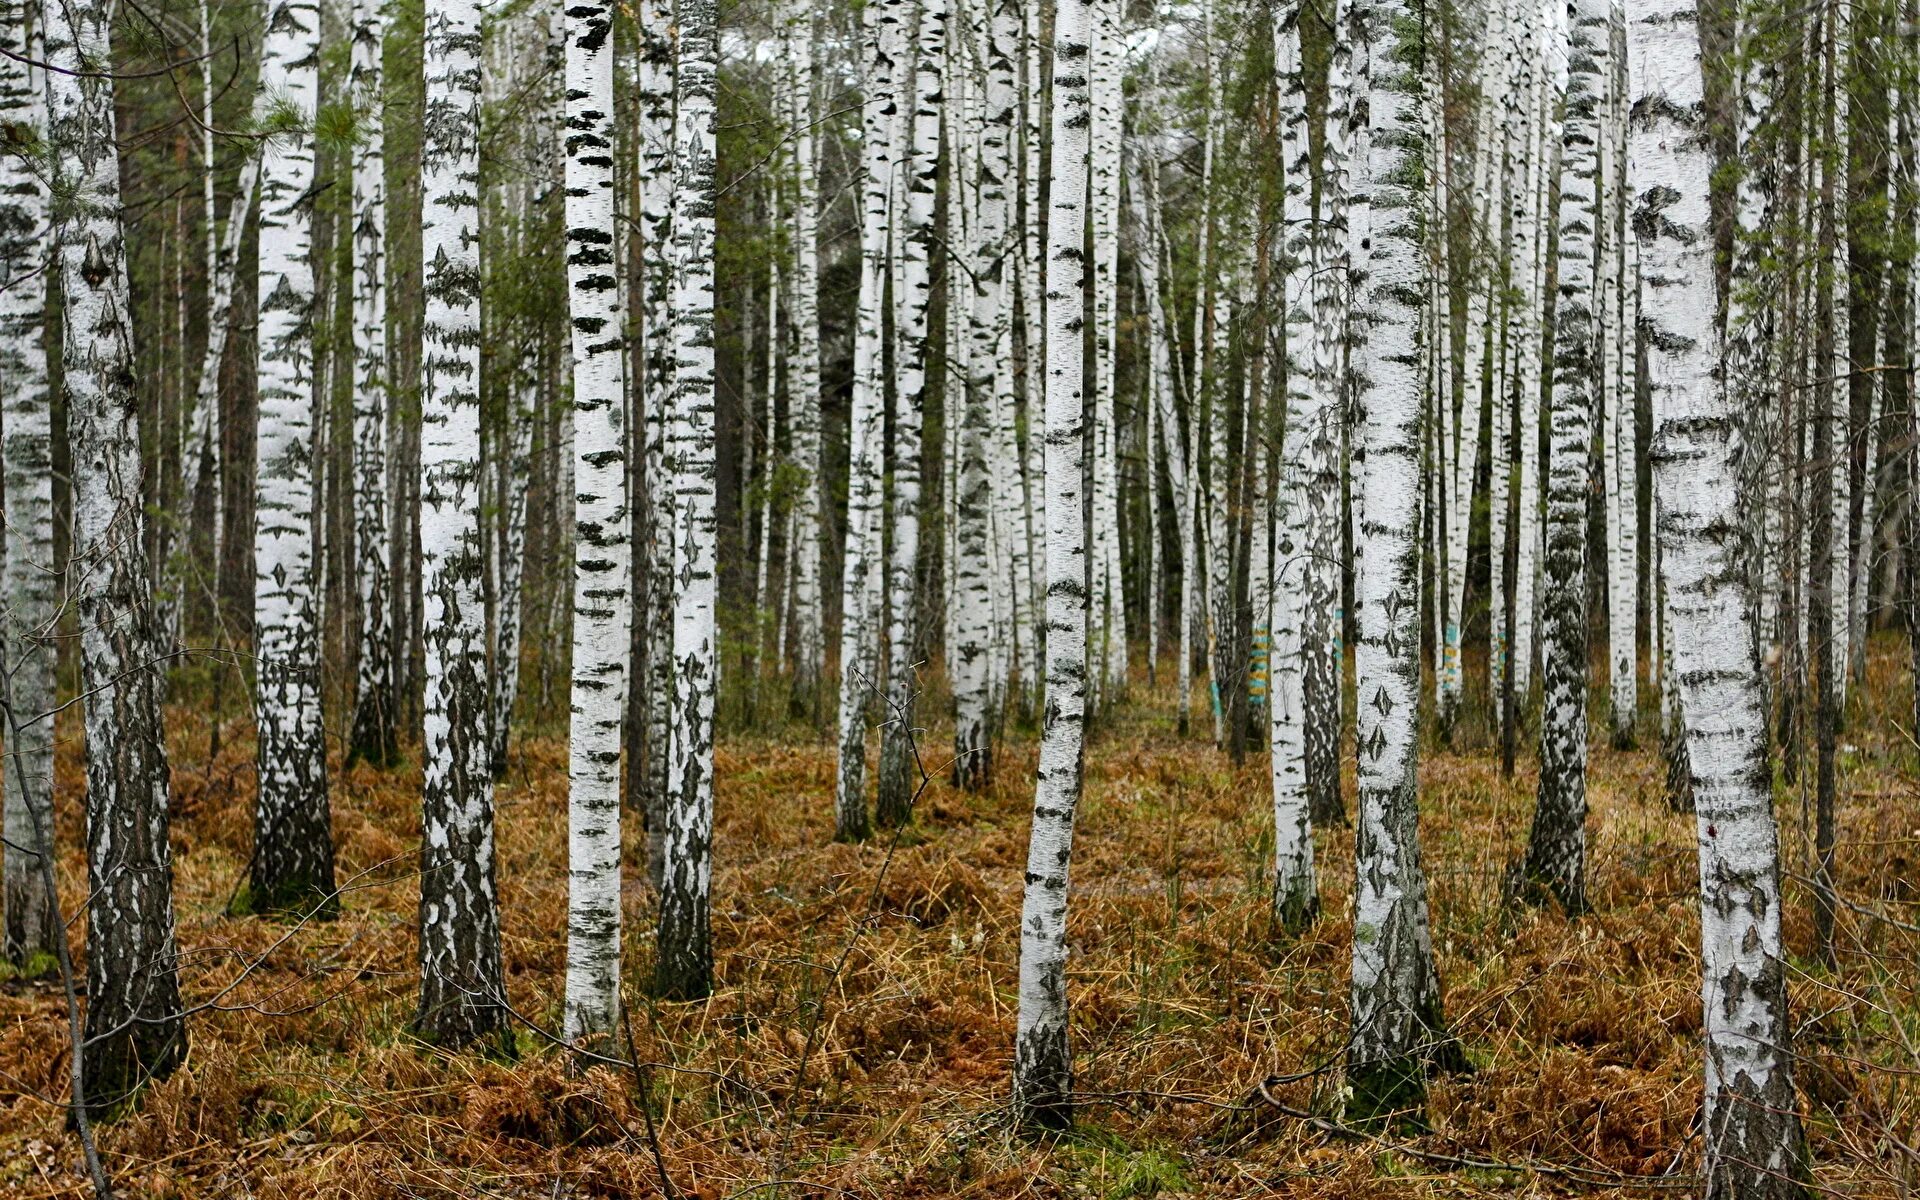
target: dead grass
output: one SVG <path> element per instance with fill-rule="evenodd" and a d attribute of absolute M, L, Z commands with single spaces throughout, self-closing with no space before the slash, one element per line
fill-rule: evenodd
<path fill-rule="evenodd" d="M 1058 1144 L 1021 1141 L 1003 1119 L 1015 1000 L 1018 894 L 1034 751 L 1029 739 L 1007 745 L 985 796 L 933 785 L 873 901 L 884 845 L 831 844 L 832 747 L 732 737 L 720 746 L 715 926 L 721 988 L 707 1003 L 663 1006 L 645 998 L 652 928 L 643 884 L 627 885 L 631 1026 L 667 1167 L 679 1192 L 709 1199 L 782 1193 L 756 1184 L 799 1179 L 786 1196 L 1404 1196 L 1588 1191 L 1644 1194 L 1608 1179 L 1689 1170 L 1699 1093 L 1697 927 L 1691 821 L 1665 812 L 1651 753 L 1592 752 L 1592 916 L 1570 925 L 1555 913 L 1502 913 L 1499 881 L 1527 835 L 1532 767 L 1505 782 L 1488 755 L 1429 754 L 1424 768 L 1423 825 L 1447 1014 L 1477 1070 L 1435 1082 L 1432 1133 L 1400 1149 L 1333 1138 L 1293 1117 L 1235 1111 L 1269 1073 L 1300 1077 L 1273 1093 L 1293 1108 L 1336 1112 L 1350 928 L 1351 836 L 1324 830 L 1320 848 L 1325 919 L 1300 939 L 1277 938 L 1267 922 L 1268 790 L 1258 754 L 1237 770 L 1205 743 L 1174 739 L 1170 695 L 1141 685 L 1094 735 L 1076 852 L 1072 976 L 1082 1129 Z M 234 739 L 209 763 L 202 717 L 174 713 L 177 901 L 185 987 L 196 1003 L 239 981 L 218 1010 L 194 1018 L 190 1063 L 102 1136 L 109 1169 L 127 1196 L 309 1198 L 656 1196 L 660 1190 L 634 1074 L 600 1069 L 574 1078 L 550 1044 L 528 1032 L 513 1063 L 441 1054 L 412 1042 L 417 772 L 336 772 L 334 812 L 343 878 L 354 879 L 341 920 L 299 929 L 223 914 L 248 859 L 251 743 Z M 1905 1196 L 1913 1172 L 1920 1036 L 1916 931 L 1850 910 L 1837 974 L 1813 966 L 1806 889 L 1788 884 L 1788 928 L 1818 1182 L 1837 1193 Z M 1920 926 L 1920 826 L 1901 639 L 1882 645 L 1845 742 L 1842 889 L 1860 907 Z M 498 797 L 509 997 L 531 1020 L 555 1026 L 564 956 L 565 747 L 548 739 L 525 746 Z M 67 1049 L 56 989 L 17 981 L 0 989 L 0 1194 L 30 1200 L 86 1194 L 57 1106 Z M 82 903 L 77 747 L 62 730 L 62 877 L 70 913 Z M 1791 870 L 1806 871 L 1806 807 L 1794 787 L 1779 802 Z M 949 733 L 937 724 L 923 745 L 936 760 Z M 859 926 L 844 972 L 830 972 Z"/>

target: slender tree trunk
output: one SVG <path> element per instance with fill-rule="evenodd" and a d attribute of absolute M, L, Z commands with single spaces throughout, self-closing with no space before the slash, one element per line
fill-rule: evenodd
<path fill-rule="evenodd" d="M 315 326 L 310 193 L 314 187 L 315 155 L 312 127 L 318 94 L 319 11 L 305 0 L 277 0 L 270 15 L 263 47 L 261 97 L 277 111 L 296 113 L 300 128 L 267 141 L 263 153 L 258 289 L 258 420 L 254 614 L 257 762 L 254 844 L 250 873 L 251 905 L 258 912 L 300 909 L 333 893 L 333 856 L 320 690 L 320 649 L 315 570 Z"/>
<path fill-rule="evenodd" d="M 1610 32 L 1605 0 L 1576 0 L 1569 8 L 1570 65 L 1559 181 L 1558 294 L 1555 312 L 1554 377 L 1550 408 L 1550 448 L 1545 573 L 1541 623 L 1544 706 L 1539 742 L 1540 772 L 1532 830 L 1523 871 L 1528 898 L 1544 889 L 1572 916 L 1586 911 L 1586 799 L 1588 648 L 1587 538 L 1594 387 L 1600 376 L 1596 322 L 1595 235 L 1607 198 L 1597 195 Z"/>
<path fill-rule="evenodd" d="M 866 6 L 861 13 L 868 57 L 864 86 L 862 147 L 865 165 L 861 223 L 861 275 L 850 426 L 848 493 L 843 575 L 843 611 L 840 658 L 839 742 L 835 839 L 862 840 L 871 832 L 865 791 L 866 719 L 876 685 L 878 608 L 873 604 L 874 581 L 881 569 L 880 482 L 885 399 L 883 372 L 884 324 L 888 267 L 888 223 L 896 145 L 893 137 L 898 100 L 898 51 L 904 37 L 900 30 L 902 1 Z"/>
<path fill-rule="evenodd" d="M 821 591 L 821 524 L 826 506 L 821 447 L 821 360 L 818 297 L 817 207 L 819 202 L 814 149 L 814 0 L 795 0 L 789 20 L 789 44 L 795 82 L 793 98 L 795 204 L 793 218 L 794 258 L 792 321 L 794 336 L 788 404 L 793 457 L 800 476 L 791 525 L 794 534 L 788 551 L 793 575 L 791 613 L 794 636 L 793 709 L 817 720 L 825 658 L 824 618 Z"/>
<path fill-rule="evenodd" d="M 1283 186 L 1281 250 L 1285 409 L 1274 517 L 1270 629 L 1269 750 L 1275 824 L 1274 920 L 1285 930 L 1300 931 L 1317 916 L 1318 903 L 1307 773 L 1304 679 L 1313 648 L 1306 640 L 1305 611 L 1312 599 L 1310 582 L 1316 570 L 1310 547 L 1309 515 L 1313 465 L 1311 449 L 1335 411 L 1313 372 L 1316 332 L 1310 311 L 1316 226 L 1313 220 L 1308 104 L 1301 24 L 1310 10 L 1297 3 L 1278 17 L 1275 29 L 1275 72 L 1277 77 Z"/>
<path fill-rule="evenodd" d="M 53 638 L 62 588 L 54 547 L 52 435 L 47 336 L 49 197 L 41 176 L 21 153 L 0 154 L 0 339 L 0 395 L 4 396 L 4 469 L 6 508 L 3 635 L 11 701 L 19 720 L 10 729 L 4 787 L 4 934 L 0 949 L 15 966 L 33 969 L 45 966 L 57 949 L 56 915 L 39 873 L 51 852 L 53 768 L 56 645 Z M 0 6 L 0 126 L 12 126 L 34 140 L 47 137 L 46 74 L 22 60 L 44 60 L 44 17 L 23 0 Z"/>
<path fill-rule="evenodd" d="M 1066 909 L 1074 816 L 1081 790 L 1087 660 L 1088 573 L 1083 512 L 1083 369 L 1081 332 L 1086 316 L 1085 198 L 1091 103 L 1089 93 L 1090 12 L 1087 0 L 1059 0 L 1054 23 L 1047 283 L 1046 485 L 1050 493 L 1047 506 L 1047 660 L 1046 709 L 1022 909 L 1018 1024 L 1014 1068 L 1015 1115 L 1024 1125 L 1060 1129 L 1071 1124 L 1072 1061 L 1068 1041 Z"/>
<path fill-rule="evenodd" d="M 577 3 L 566 9 L 565 215 L 574 412 L 574 547 L 569 819 L 569 896 L 565 1036 L 570 1041 L 604 1042 L 613 1034 L 621 1011 L 619 989 L 621 902 L 620 758 L 631 618 L 626 455 L 623 318 L 613 245 L 615 169 L 613 9 L 596 3 Z"/>
<path fill-rule="evenodd" d="M 1630 77 L 1634 91 L 1632 219 L 1648 286 L 1658 290 L 1645 306 L 1651 386 L 1661 407 L 1654 435 L 1654 463 L 1671 619 L 1675 679 L 1683 696 L 1699 838 L 1706 1066 L 1703 1176 L 1708 1197 L 1801 1197 L 1805 1152 L 1791 1072 L 1780 910 L 1778 849 L 1765 761 L 1765 720 L 1744 592 L 1730 570 L 1727 531 L 1738 523 L 1732 461 L 1735 421 L 1724 386 L 1713 379 L 1717 349 L 1708 201 L 1711 158 L 1704 132 L 1699 37 L 1695 11 L 1677 0 L 1645 0 L 1629 10 Z"/>
<path fill-rule="evenodd" d="M 663 996 L 686 999 L 704 998 L 713 988 L 710 906 L 713 803 L 713 719 L 717 668 L 714 380 L 714 229 L 715 97 L 718 51 L 714 0 L 679 0 L 675 13 L 678 32 L 674 153 L 676 172 L 673 213 L 674 286 L 672 308 L 675 371 L 669 451 L 674 489 L 674 682 L 663 875 L 660 899 L 655 988 Z"/>
<path fill-rule="evenodd" d="M 387 508 L 388 345 L 385 276 L 384 43 L 387 16 L 385 0 L 356 0 L 353 9 L 352 84 L 358 137 L 352 169 L 353 203 L 354 477 L 353 530 L 360 613 L 359 656 L 348 763 L 361 758 L 381 767 L 392 766 L 397 757 L 389 563 L 392 550 Z"/>
<path fill-rule="evenodd" d="M 673 530 L 675 498 L 666 447 L 674 379 L 670 299 L 673 285 L 674 105 L 676 71 L 672 7 L 668 0 L 641 0 L 639 74 L 636 102 L 639 112 L 638 152 L 643 275 L 640 288 L 644 427 L 643 475 L 648 489 L 645 540 L 645 606 L 635 622 L 643 627 L 645 760 L 637 782 L 630 780 L 630 789 L 638 794 L 648 833 L 648 878 L 657 894 L 662 884 L 669 782 L 670 726 L 674 692 L 673 625 Z"/>
<path fill-rule="evenodd" d="M 1302 703 L 1306 784 L 1311 821 L 1320 826 L 1344 825 L 1347 820 L 1340 777 L 1341 671 L 1338 646 L 1342 633 L 1342 443 L 1347 424 L 1345 347 L 1351 315 L 1349 211 L 1353 98 L 1351 7 L 1347 0 L 1335 0 L 1330 18 L 1326 107 L 1323 116 L 1318 208 L 1309 249 L 1311 265 L 1311 385 L 1325 406 L 1325 417 L 1312 427 L 1306 451 L 1306 602 L 1302 620 Z"/>
<path fill-rule="evenodd" d="M 1371 248 L 1364 307 L 1369 323 L 1359 384 L 1359 443 L 1364 450 L 1355 580 L 1359 799 L 1350 1035 L 1347 1046 L 1348 1113 L 1369 1122 L 1425 1110 L 1425 1067 L 1446 1037 L 1430 934 L 1427 892 L 1418 839 L 1419 533 L 1422 394 L 1415 345 L 1421 317 L 1418 138 L 1421 80 L 1418 16 L 1400 0 L 1361 0 L 1355 6 L 1356 43 L 1365 44 L 1370 61 L 1369 132 L 1364 181 L 1366 214 L 1358 242 Z"/>
<path fill-rule="evenodd" d="M 480 461 L 479 124 L 481 13 L 476 0 L 450 0 L 427 11 L 423 45 L 426 109 L 421 159 L 422 281 L 426 300 L 421 357 L 421 411 L 419 545 L 425 666 L 418 1032 L 451 1048 L 479 1041 L 503 1044 L 507 1036 L 495 857 L 482 547 L 475 464 Z"/>
<path fill-rule="evenodd" d="M 923 424 L 929 372 L 929 317 L 936 189 L 939 164 L 947 0 L 919 0 L 918 36 L 914 52 L 914 101 L 909 121 L 910 144 L 901 169 L 905 190 L 904 222 L 897 228 L 902 241 L 901 287 L 895 302 L 898 353 L 892 442 L 894 455 L 886 588 L 889 604 L 887 692 L 875 813 L 881 826 L 896 827 L 910 819 L 915 782 L 912 726 L 920 633 L 918 578 Z"/>
<path fill-rule="evenodd" d="M 983 788 L 991 779 L 993 713 L 999 693 L 989 665 L 992 613 L 990 543 L 995 503 L 991 457 L 998 459 L 994 415 L 1002 406 L 1002 393 L 1011 391 L 1011 374 L 1006 365 L 1011 293 L 1008 247 L 1009 185 L 1013 178 L 1010 145 L 1016 98 L 1012 56 L 1017 46 L 1017 15 L 1010 0 L 992 0 L 985 48 L 986 68 L 984 104 L 980 119 L 979 196 L 974 246 L 970 324 L 971 363 L 962 429 L 957 570 L 963 613 L 972 617 L 959 623 L 955 661 L 949 664 L 957 707 L 954 745 L 956 782 L 971 789 Z"/>
<path fill-rule="evenodd" d="M 111 77 L 110 11 L 104 3 L 71 3 L 46 9 L 47 104 L 54 224 L 62 296 L 62 373 L 71 455 L 71 578 L 80 581 L 77 604 L 87 756 L 88 927 L 86 1036 L 83 1053 L 88 1105 L 102 1112 L 122 1102 L 146 1082 L 166 1078 L 186 1057 L 187 1035 L 177 980 L 169 835 L 169 768 L 160 715 L 160 672 L 154 658 L 160 642 L 143 530 L 140 445 L 125 247 L 122 239 L 120 178 Z"/>

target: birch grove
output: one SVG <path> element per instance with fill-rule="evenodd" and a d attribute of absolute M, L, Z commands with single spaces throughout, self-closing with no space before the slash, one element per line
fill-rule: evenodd
<path fill-rule="evenodd" d="M 276 1194 L 338 1180 L 508 1193 L 560 1170 L 555 1188 L 640 1195 L 793 1190 L 1250 1196 L 1284 1173 L 1376 1182 L 1416 1157 L 1430 1191 L 1526 1174 L 1609 1193 L 1673 1187 L 1718 1198 L 1898 1193 L 1920 1061 L 1901 1025 L 1914 946 L 1912 683 L 1919 661 L 1920 13 L 1906 0 L 1692 9 L 1675 1 L 909 0 L 572 4 L 159 0 L 157 6 L 0 1 L 0 751 L 0 995 L 22 1036 L 0 1040 L 0 1135 L 53 1191 Z M 767 1117 L 715 1139 L 716 1113 Z M 974 1137 L 1004 1109 L 1014 1137 Z"/>

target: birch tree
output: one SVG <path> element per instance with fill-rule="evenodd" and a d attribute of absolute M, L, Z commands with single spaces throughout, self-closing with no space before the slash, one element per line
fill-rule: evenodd
<path fill-rule="evenodd" d="M 1345 824 L 1346 814 L 1340 791 L 1341 681 L 1337 644 L 1340 637 L 1342 580 L 1339 567 L 1342 536 L 1341 455 L 1347 427 L 1346 348 L 1352 308 L 1350 207 L 1355 84 L 1353 11 L 1348 0 L 1334 0 L 1330 23 L 1318 206 L 1309 250 L 1313 267 L 1310 293 L 1312 334 L 1310 365 L 1315 390 L 1327 407 L 1327 417 L 1312 429 L 1307 447 L 1307 601 L 1303 615 L 1302 702 L 1306 780 L 1311 817 L 1317 825 Z"/>
<path fill-rule="evenodd" d="M 793 225 L 794 248 L 791 321 L 795 335 L 790 368 L 789 416 L 792 456 L 802 476 L 792 515 L 793 539 L 789 551 L 793 573 L 791 614 L 794 633 L 794 695 L 796 707 L 811 715 L 818 712 L 820 680 L 825 667 L 824 614 L 821 593 L 821 521 L 825 510 L 821 418 L 821 358 L 819 321 L 818 190 L 815 161 L 814 0 L 794 0 L 788 38 L 794 81 L 792 103 L 794 202 Z"/>
<path fill-rule="evenodd" d="M 1022 905 L 1018 1012 L 1013 1085 L 1017 1118 L 1029 1127 L 1066 1128 L 1071 1122 L 1072 1061 L 1068 1040 L 1066 904 L 1075 810 L 1080 796 L 1086 683 L 1087 566 L 1082 494 L 1084 418 L 1082 334 L 1085 320 L 1086 255 L 1084 249 L 1086 178 L 1090 126 L 1089 67 L 1091 24 L 1088 0 L 1058 0 L 1054 23 L 1047 277 L 1046 471 L 1047 503 L 1046 707 Z"/>
<path fill-rule="evenodd" d="M 263 146 L 258 287 L 258 421 L 254 612 L 257 780 L 250 890 L 255 912 L 302 908 L 312 901 L 333 902 L 334 868 L 319 676 L 320 650 L 314 563 L 314 296 L 310 191 L 314 188 L 313 124 L 318 96 L 319 9 L 303 0 L 276 0 L 269 13 L 262 51 L 261 124 L 290 123 Z"/>
<path fill-rule="evenodd" d="M 87 1008 L 83 1055 L 88 1104 L 103 1111 L 125 1100 L 147 1081 L 164 1079 L 186 1058 L 187 1035 L 177 977 L 169 825 L 170 773 L 161 720 L 153 584 L 144 552 L 140 441 L 126 256 L 121 225 L 120 169 L 111 77 L 110 6 L 96 2 L 56 5 L 45 10 L 50 188 L 63 310 L 62 380 L 73 466 L 70 578 L 80 581 L 77 603 L 86 740 L 88 885 Z"/>
<path fill-rule="evenodd" d="M 1310 923 L 1318 909 L 1311 816 L 1307 785 L 1305 675 L 1312 649 L 1306 639 L 1305 612 L 1312 599 L 1310 577 L 1323 567 L 1314 562 L 1309 542 L 1313 447 L 1334 409 L 1311 368 L 1317 348 L 1310 310 L 1315 248 L 1306 78 L 1301 23 L 1308 10 L 1295 4 L 1276 18 L 1274 59 L 1277 81 L 1283 182 L 1281 251 L 1285 412 L 1274 514 L 1270 632 L 1269 755 L 1275 823 L 1274 915 L 1283 928 L 1295 932 Z"/>
<path fill-rule="evenodd" d="M 357 126 L 353 161 L 352 290 L 354 367 L 353 450 L 354 487 L 353 506 L 354 565 L 360 605 L 359 654 L 349 760 L 364 759 L 378 766 L 392 766 L 397 757 L 389 567 L 391 551 L 387 506 L 388 339 L 385 276 L 384 44 L 387 14 L 385 0 L 355 0 L 352 11 L 351 90 Z"/>
<path fill-rule="evenodd" d="M 620 767 L 630 623 L 625 414 L 622 317 L 613 246 L 615 169 L 612 9 L 599 3 L 574 3 L 565 12 L 565 213 L 574 406 L 574 520 L 573 639 L 569 760 L 569 901 L 565 1037 L 600 1042 L 613 1034 L 619 1015 L 621 839 Z"/>
<path fill-rule="evenodd" d="M 673 688 L 673 491 L 666 448 L 674 375 L 670 302 L 673 282 L 674 97 L 675 77 L 672 5 L 666 0 L 641 0 L 639 6 L 638 121 L 637 148 L 642 270 L 639 292 L 644 431 L 643 477 L 647 482 L 648 511 L 645 526 L 645 607 L 635 620 L 643 628 L 645 761 L 636 786 L 648 831 L 648 875 L 657 892 L 663 879 Z"/>
<path fill-rule="evenodd" d="M 864 840 L 871 826 L 865 791 L 866 718 L 878 668 L 878 577 L 881 571 L 880 480 L 885 401 L 883 371 L 884 315 L 889 262 L 888 234 L 897 108 L 896 57 L 903 0 L 862 7 L 865 61 L 862 113 L 861 269 L 849 435 L 848 504 L 845 524 L 835 837 L 840 840 Z"/>
<path fill-rule="evenodd" d="M 1675 681 L 1684 711 L 1700 853 L 1705 1084 L 1703 1136 L 1705 1194 L 1710 1197 L 1801 1197 L 1805 1150 L 1792 1077 L 1780 913 L 1778 844 L 1765 761 L 1765 722 L 1758 665 L 1751 652 L 1750 611 L 1729 562 L 1728 530 L 1738 526 L 1733 457 L 1735 421 L 1723 382 L 1716 380 L 1712 240 L 1708 235 L 1711 156 L 1703 133 L 1705 116 L 1699 30 L 1695 10 L 1677 0 L 1635 0 L 1628 9 L 1628 46 L 1633 118 L 1630 147 L 1632 226 L 1638 242 L 1650 383 L 1657 407 L 1653 457 Z"/>
<path fill-rule="evenodd" d="M 1420 212 L 1424 206 L 1419 177 L 1420 17 L 1401 0 L 1362 0 L 1354 6 L 1356 43 L 1364 40 L 1369 60 L 1369 132 L 1366 162 L 1367 226 L 1355 241 L 1370 248 L 1364 305 L 1370 321 L 1360 379 L 1358 439 L 1364 450 L 1355 568 L 1357 709 L 1359 801 L 1356 822 L 1357 873 L 1347 1069 L 1348 1113 L 1365 1121 L 1425 1108 L 1425 1067 L 1446 1037 L 1429 925 L 1427 891 L 1418 838 L 1419 533 L 1422 396 L 1415 349 L 1421 318 Z"/>
<path fill-rule="evenodd" d="M 481 15 L 477 0 L 453 0 L 427 11 L 424 33 L 425 107 L 421 161 L 422 274 L 426 303 L 422 346 L 419 545 L 425 645 L 424 760 L 419 950 L 420 990 L 416 1028 L 428 1039 L 452 1047 L 507 1037 L 496 876 L 482 552 L 478 501 L 480 341 L 478 188 Z"/>
<path fill-rule="evenodd" d="M 45 149 L 47 114 L 46 74 L 28 62 L 43 59 L 43 16 L 23 0 L 0 7 L 0 127 L 11 127 L 15 144 L 0 154 L 0 395 L 4 395 L 5 563 L 4 661 L 13 713 L 5 728 L 8 756 L 4 781 L 4 925 L 0 950 L 16 967 L 42 968 L 56 947 L 55 915 L 40 874 L 42 857 L 52 853 L 53 711 L 55 704 L 55 649 L 51 639 L 61 591 L 54 553 L 52 433 L 46 325 L 49 217 L 49 199 L 38 164 L 28 155 Z"/>
<path fill-rule="evenodd" d="M 1586 793 L 1588 654 L 1587 526 L 1594 386 L 1600 376 L 1596 325 L 1595 236 L 1604 200 L 1596 191 L 1600 170 L 1601 115 L 1610 37 L 1606 0 L 1575 0 L 1569 7 L 1569 70 L 1559 182 L 1558 278 L 1550 419 L 1548 506 L 1541 621 L 1544 706 L 1539 742 L 1540 774 L 1532 829 L 1524 869 L 1528 893 L 1537 888 L 1551 894 L 1571 916 L 1586 911 Z"/>
<path fill-rule="evenodd" d="M 913 787 L 912 715 L 920 637 L 917 587 L 923 414 L 928 384 L 929 318 L 936 190 L 939 169 L 947 0 L 919 0 L 919 19 L 913 55 L 913 102 L 908 123 L 910 138 L 901 167 L 905 197 L 899 233 L 901 240 L 900 287 L 895 300 L 897 343 L 890 528 L 886 583 L 889 606 L 886 705 L 875 812 L 880 825 L 897 827 L 910 819 Z"/>
<path fill-rule="evenodd" d="M 705 997 L 713 987 L 710 908 L 713 801 L 713 713 L 717 667 L 714 412 L 714 232 L 715 96 L 718 54 L 714 0 L 679 0 L 676 9 L 676 103 L 673 154 L 676 169 L 672 219 L 674 274 L 671 313 L 675 369 L 669 447 L 674 496 L 674 674 L 663 876 L 660 896 L 655 987 L 662 996 L 686 999 Z"/>
<path fill-rule="evenodd" d="M 985 84 L 980 123 L 979 194 L 974 243 L 969 339 L 971 359 L 962 436 L 960 545 L 956 567 L 974 619 L 962 626 L 953 672 L 956 709 L 955 774 L 963 787 L 982 788 L 991 779 L 993 710 L 998 694 L 986 644 L 993 632 L 990 543 L 997 499 L 992 461 L 1001 458 L 995 415 L 1009 404 L 1012 378 L 1009 363 L 1011 257 L 1007 252 L 1009 194 L 1012 177 L 1011 139 L 1015 107 L 1013 62 L 1018 26 L 1012 0 L 991 0 L 985 32 Z"/>

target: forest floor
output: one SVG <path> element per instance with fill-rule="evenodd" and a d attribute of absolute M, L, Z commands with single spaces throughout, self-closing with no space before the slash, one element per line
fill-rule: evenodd
<path fill-rule="evenodd" d="M 1049 1143 L 1022 1139 L 1006 1122 L 1021 884 L 1035 747 L 1030 733 L 1008 739 L 988 793 L 963 796 L 936 779 L 897 847 L 831 843 L 833 752 L 828 739 L 724 738 L 719 746 L 714 926 L 720 988 L 703 1004 L 648 1001 L 651 923 L 641 855 L 629 853 L 627 912 L 631 1045 L 644 1070 L 597 1069 L 575 1078 L 548 1037 L 523 1027 L 512 1060 L 439 1053 L 408 1036 L 415 994 L 417 771 L 335 770 L 334 817 L 345 898 L 339 920 L 299 925 L 225 915 L 248 866 L 252 748 L 239 723 L 210 762 L 204 709 L 172 713 L 178 930 L 188 1003 L 218 1003 L 192 1017 L 189 1063 L 101 1133 L 106 1164 L 124 1196 L 190 1198 L 661 1196 L 662 1165 L 676 1195 L 704 1197 L 1353 1197 L 1693 1191 L 1701 1071 L 1694 826 L 1665 807 L 1657 751 L 1592 750 L 1591 914 L 1571 924 L 1557 913 L 1503 908 L 1502 877 L 1526 839 L 1535 769 L 1527 756 L 1509 782 L 1485 749 L 1425 754 L 1421 817 L 1446 1015 L 1476 1069 L 1433 1081 L 1428 1134 L 1350 1137 L 1334 1125 L 1351 935 L 1352 834 L 1321 831 L 1322 920 L 1298 940 L 1276 936 L 1267 919 L 1271 812 L 1263 755 L 1235 767 L 1203 737 L 1175 738 L 1171 692 L 1141 682 L 1091 740 L 1073 871 L 1070 964 L 1079 1112 L 1073 1134 Z M 1837 1194 L 1907 1196 L 1920 1164 L 1920 875 L 1920 807 L 1902 637 L 1881 642 L 1842 743 L 1841 933 L 1838 971 L 1816 965 L 1807 887 L 1809 797 L 1781 784 L 1793 1003 L 1817 1182 Z M 567 889 L 564 742 L 528 738 L 499 794 L 500 874 L 509 1001 L 530 1024 L 558 1027 Z M 87 1194 L 60 1108 L 68 1040 L 56 983 L 14 980 L 0 990 L 0 1195 L 26 1200 Z M 62 723 L 60 832 L 66 911 L 84 901 L 77 721 Z M 931 760 L 951 736 L 937 723 L 921 742 Z"/>

